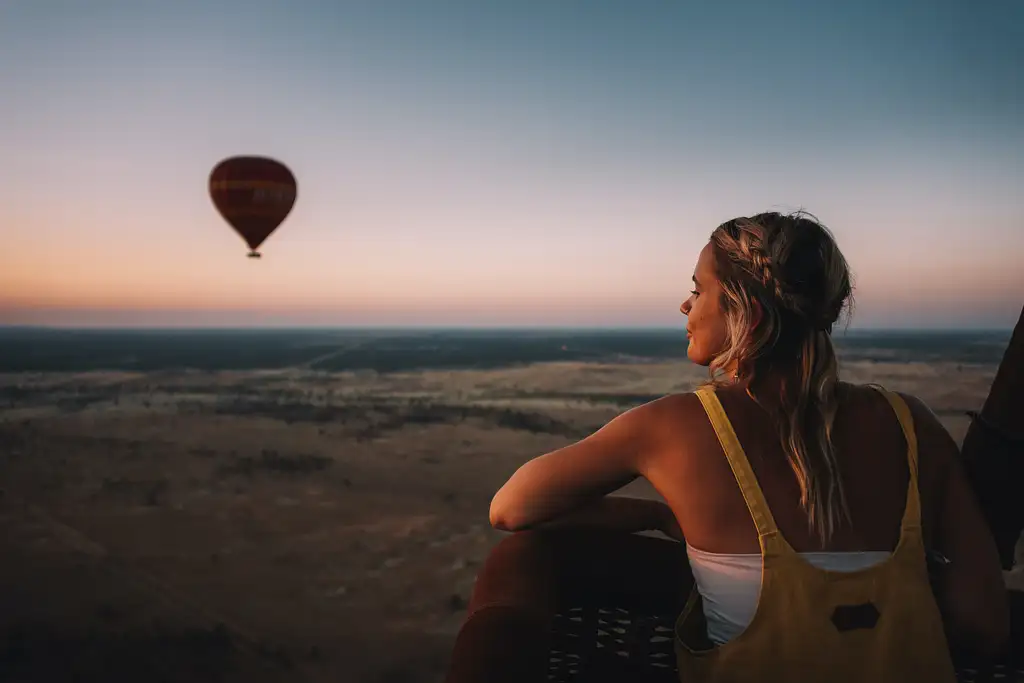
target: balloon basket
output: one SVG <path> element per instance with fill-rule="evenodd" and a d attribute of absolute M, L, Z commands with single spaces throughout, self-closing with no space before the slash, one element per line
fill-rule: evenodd
<path fill-rule="evenodd" d="M 250 251 L 247 256 L 251 259 L 257 259 L 261 258 L 261 254 L 258 252 L 254 250 L 255 251 Z"/>

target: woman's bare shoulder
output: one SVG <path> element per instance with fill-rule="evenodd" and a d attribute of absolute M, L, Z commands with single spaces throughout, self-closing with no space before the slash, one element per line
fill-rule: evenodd
<path fill-rule="evenodd" d="M 641 429 L 653 437 L 659 445 L 658 449 L 678 455 L 680 448 L 684 448 L 693 438 L 695 434 L 700 433 L 702 424 L 707 423 L 708 419 L 701 402 L 694 391 L 668 394 L 635 408 L 631 412 L 637 413 L 636 417 L 643 426 Z"/>
<path fill-rule="evenodd" d="M 926 430 L 932 430 L 937 427 L 944 430 L 936 415 L 924 401 L 915 395 L 906 392 L 888 389 L 880 385 L 868 384 L 858 384 L 846 382 L 840 382 L 838 386 L 838 394 L 841 403 L 860 404 L 866 401 L 878 406 L 884 406 L 888 403 L 878 389 L 882 389 L 898 396 L 903 399 L 909 409 L 916 428 L 922 427 Z"/>
<path fill-rule="evenodd" d="M 913 394 L 895 390 L 894 393 L 901 397 L 909 409 L 918 443 L 919 452 L 926 454 L 932 458 L 946 459 L 955 458 L 959 452 L 959 448 L 950 434 L 937 415 L 924 400 Z"/>
<path fill-rule="evenodd" d="M 913 394 L 901 391 L 889 390 L 894 394 L 900 397 L 908 408 L 917 440 L 919 453 L 932 462 L 944 463 L 958 454 L 958 448 L 955 442 L 935 413 L 924 400 Z M 872 385 L 840 383 L 840 401 L 850 407 L 858 406 L 862 408 L 873 405 L 876 410 L 891 413 L 892 409 L 880 393 Z"/>
<path fill-rule="evenodd" d="M 668 394 L 652 401 L 643 406 L 651 420 L 665 426 L 676 426 L 704 416 L 705 412 L 700 400 L 695 391 Z"/>

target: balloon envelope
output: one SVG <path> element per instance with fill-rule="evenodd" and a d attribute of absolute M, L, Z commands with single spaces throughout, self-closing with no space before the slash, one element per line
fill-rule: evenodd
<path fill-rule="evenodd" d="M 294 176 L 284 164 L 270 158 L 254 156 L 239 156 L 222 160 L 212 171 L 209 180 L 209 190 L 213 203 L 222 216 L 245 241 L 250 249 L 249 257 L 260 257 L 256 250 L 290 213 L 297 197 L 297 184 Z"/>

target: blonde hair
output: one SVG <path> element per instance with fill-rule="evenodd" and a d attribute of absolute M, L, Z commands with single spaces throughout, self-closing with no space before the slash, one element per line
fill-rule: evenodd
<path fill-rule="evenodd" d="M 725 348 L 710 362 L 711 384 L 721 385 L 725 369 L 735 369 L 736 377 L 747 382 L 748 392 L 757 402 L 757 382 L 768 369 L 782 370 L 781 407 L 775 416 L 784 450 L 800 485 L 801 501 L 811 529 L 825 544 L 842 521 L 849 521 L 849 511 L 832 439 L 832 429 L 837 410 L 838 365 L 830 333 L 837 320 L 852 309 L 852 283 L 849 268 L 830 231 L 811 215 L 801 211 L 793 214 L 768 213 L 733 219 L 716 228 L 710 237 L 716 270 L 723 290 L 721 304 L 729 330 Z"/>

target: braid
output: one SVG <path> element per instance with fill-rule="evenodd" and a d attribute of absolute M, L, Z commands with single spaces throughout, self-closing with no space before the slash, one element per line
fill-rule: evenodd
<path fill-rule="evenodd" d="M 723 291 L 722 307 L 726 314 L 728 337 L 726 348 L 710 363 L 713 384 L 719 382 L 715 374 L 734 365 L 753 385 L 758 374 L 779 361 L 797 369 L 797 374 L 781 393 L 782 412 L 778 421 L 780 439 L 801 490 L 801 500 L 812 528 L 826 541 L 842 519 L 850 519 L 830 433 L 837 408 L 838 367 L 829 331 L 848 303 L 852 288 L 847 264 L 827 229 L 807 214 L 784 215 L 771 213 L 728 221 L 715 230 L 711 238 Z M 761 311 L 760 321 L 754 325 L 755 304 Z"/>

